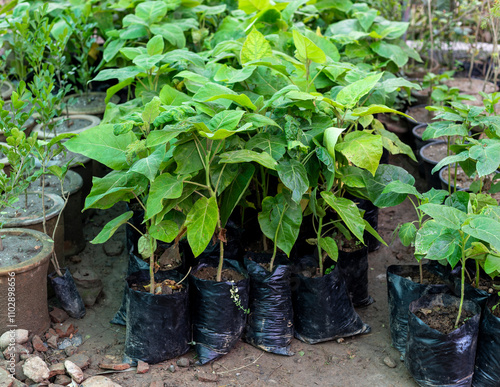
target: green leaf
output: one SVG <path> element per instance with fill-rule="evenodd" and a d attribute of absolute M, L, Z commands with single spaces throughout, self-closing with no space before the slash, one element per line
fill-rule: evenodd
<path fill-rule="evenodd" d="M 216 114 L 209 122 L 208 126 L 211 131 L 215 132 L 220 129 L 225 129 L 231 131 L 235 129 L 238 125 L 241 119 L 244 114 L 244 111 L 226 110 Z"/>
<path fill-rule="evenodd" d="M 275 135 L 271 135 L 270 133 L 259 133 L 251 138 L 245 145 L 245 148 L 251 150 L 258 149 L 271 155 L 273 159 L 278 160 L 284 155 L 286 151 L 287 141 L 283 137 Z"/>
<path fill-rule="evenodd" d="M 261 33 L 254 27 L 248 35 L 245 40 L 242 47 L 240 57 L 241 55 L 241 63 L 244 64 L 251 61 L 261 59 L 267 57 L 272 57 L 272 52 L 271 47 L 269 43 Z"/>
<path fill-rule="evenodd" d="M 125 44 L 126 42 L 125 40 L 117 39 L 113 40 L 111 40 L 106 46 L 103 52 L 103 60 L 106 62 L 110 62 L 118 53 Z"/>
<path fill-rule="evenodd" d="M 422 139 L 426 141 L 432 139 L 437 138 L 443 136 L 452 136 L 456 135 L 461 136 L 468 136 L 468 129 L 462 124 L 458 124 L 452 123 L 448 121 L 442 121 L 440 122 L 434 122 L 429 124 L 425 130 L 422 135 Z"/>
<path fill-rule="evenodd" d="M 224 227 L 233 211 L 244 196 L 251 181 L 255 170 L 255 167 L 251 164 L 244 164 L 239 167 L 239 172 L 236 177 L 223 193 L 221 198 L 220 213 L 221 225 Z"/>
<path fill-rule="evenodd" d="M 353 110 L 352 115 L 355 116 L 361 116 L 359 117 L 381 113 L 388 113 L 402 115 L 406 117 L 411 118 L 411 117 L 404 113 L 400 112 L 399 111 L 388 107 L 384 105 L 371 105 L 368 107 L 360 107 Z"/>
<path fill-rule="evenodd" d="M 293 38 L 296 49 L 295 57 L 304 63 L 310 60 L 310 61 L 321 64 L 326 62 L 326 56 L 324 52 L 315 44 L 311 40 L 306 37 L 302 35 L 297 31 L 293 29 Z"/>
<path fill-rule="evenodd" d="M 142 3 L 138 4 L 135 10 L 135 15 L 145 21 L 149 25 L 158 22 L 164 18 L 167 12 L 167 5 L 162 1 L 147 1 Z"/>
<path fill-rule="evenodd" d="M 368 76 L 358 81 L 352 83 L 345 87 L 337 94 L 336 101 L 341 104 L 348 108 L 352 108 L 359 102 L 362 97 L 370 92 L 378 82 L 382 75 L 382 73 L 372 75 Z"/>
<path fill-rule="evenodd" d="M 175 238 L 179 232 L 179 227 L 175 221 L 169 220 L 165 220 L 155 225 L 152 225 L 149 230 L 150 235 L 157 240 L 162 241 L 166 243 L 171 243 Z"/>
<path fill-rule="evenodd" d="M 141 116 L 143 120 L 144 123 L 151 124 L 158 116 L 160 112 L 159 108 L 161 103 L 160 99 L 158 97 L 154 97 L 153 99 L 144 106 L 144 111 L 143 111 Z"/>
<path fill-rule="evenodd" d="M 152 182 L 154 181 L 159 171 L 159 168 L 165 156 L 166 151 L 164 146 L 161 146 L 157 149 L 150 155 L 137 161 L 131 166 L 130 171 L 136 172 L 141 174 L 145 176 Z"/>
<path fill-rule="evenodd" d="M 156 248 L 156 241 L 150 238 L 152 237 L 148 234 L 141 236 L 138 241 L 138 251 L 139 253 L 143 259 L 147 259 L 152 257 Z"/>
<path fill-rule="evenodd" d="M 296 202 L 296 203 L 300 203 L 303 195 L 309 188 L 309 184 L 306 170 L 303 164 L 298 161 L 292 159 L 288 161 L 281 161 L 276 167 L 277 172 L 279 177 L 285 186 L 292 191 L 292 200 Z"/>
<path fill-rule="evenodd" d="M 175 199 L 180 197 L 183 191 L 183 181 L 167 173 L 163 173 L 156 178 L 151 184 L 148 199 L 146 205 L 146 211 L 143 219 L 147 220 L 161 212 L 163 208 L 163 199 Z"/>
<path fill-rule="evenodd" d="M 187 240 L 195 257 L 199 256 L 205 249 L 211 240 L 217 226 L 218 214 L 218 209 L 215 196 L 208 199 L 204 197 L 199 198 L 189 212 L 186 219 L 185 225 L 187 229 Z"/>
<path fill-rule="evenodd" d="M 402 224 L 399 230 L 399 237 L 401 241 L 401 243 L 405 246 L 410 246 L 415 240 L 416 235 L 417 233 L 417 229 L 415 225 L 411 222 L 403 224 Z"/>
<path fill-rule="evenodd" d="M 483 267 L 486 273 L 490 275 L 494 273 L 496 274 L 500 272 L 500 256 L 492 254 L 488 254 L 484 263 Z"/>
<path fill-rule="evenodd" d="M 340 152 L 351 162 L 358 167 L 368 169 L 374 176 L 378 167 L 383 151 L 382 139 L 380 135 L 375 135 L 360 131 L 356 131 L 348 134 L 344 137 L 344 140 L 336 145 L 336 149 Z"/>
<path fill-rule="evenodd" d="M 433 174 L 440 171 L 443 167 L 447 165 L 452 164 L 469 159 L 469 153 L 467 150 L 456 155 L 447 156 L 437 163 L 437 165 L 432 169 L 431 173 Z"/>
<path fill-rule="evenodd" d="M 489 140 L 489 142 L 484 141 L 482 144 L 472 146 L 469 150 L 469 154 L 471 158 L 477 160 L 476 169 L 479 177 L 485 176 L 494 172 L 499 168 L 500 164 L 500 144 L 497 139 L 493 140 Z"/>
<path fill-rule="evenodd" d="M 146 140 L 147 147 L 154 147 L 165 144 L 170 141 L 181 133 L 185 132 L 186 128 L 174 126 L 172 127 L 168 127 L 164 129 L 160 130 L 155 130 L 150 132 Z"/>
<path fill-rule="evenodd" d="M 256 162 L 271 170 L 276 170 L 277 162 L 269 154 L 265 152 L 259 153 L 254 151 L 248 150 L 238 150 L 234 151 L 226 152 L 220 155 L 220 163 L 233 163 L 252 162 Z"/>
<path fill-rule="evenodd" d="M 365 225 L 362 217 L 358 208 L 355 203 L 348 199 L 342 198 L 337 198 L 334 194 L 330 192 L 322 191 L 321 195 L 325 201 L 329 206 L 335 210 L 347 227 L 360 241 L 363 241 L 363 234 L 365 229 Z"/>
<path fill-rule="evenodd" d="M 241 106 L 256 110 L 255 106 L 248 97 L 244 94 L 238 94 L 226 87 L 213 83 L 209 82 L 200 88 L 192 98 L 195 101 L 204 102 L 208 102 L 221 99 L 226 101 L 217 101 L 227 109 L 231 104 L 230 100 L 233 101 L 241 105 Z"/>
<path fill-rule="evenodd" d="M 333 159 L 334 163 L 335 161 L 335 147 L 337 143 L 338 139 L 341 134 L 345 129 L 330 127 L 325 130 L 324 133 L 323 141 L 324 145 L 328 151 L 328 152 Z"/>
<path fill-rule="evenodd" d="M 203 164 L 197 149 L 196 144 L 194 141 L 195 140 L 176 146 L 173 153 L 173 157 L 177 164 L 177 168 L 174 173 L 185 175 L 197 172 L 203 168 Z"/>
<path fill-rule="evenodd" d="M 164 42 L 163 37 L 159 35 L 155 35 L 154 37 L 149 40 L 146 46 L 147 52 L 148 55 L 152 56 L 157 55 L 161 55 L 163 52 L 164 46 Z"/>
<path fill-rule="evenodd" d="M 262 211 L 258 215 L 258 219 L 262 232 L 270 239 L 282 250 L 289 256 L 291 250 L 297 239 L 302 219 L 302 211 L 300 206 L 294 202 L 287 200 L 285 194 L 281 193 L 273 197 L 266 197 L 262 202 Z"/>
<path fill-rule="evenodd" d="M 79 153 L 98 161 L 112 169 L 118 170 L 127 168 L 129 167 L 126 156 L 127 146 L 136 141 L 136 136 L 131 132 L 115 136 L 113 132 L 113 124 L 104 124 L 85 130 L 77 136 L 65 142 L 65 147 L 72 152 Z"/>
<path fill-rule="evenodd" d="M 132 60 L 136 58 L 136 57 L 140 55 L 144 55 L 148 52 L 142 47 L 125 47 L 120 50 L 120 53 L 124 55 L 126 59 Z"/>
<path fill-rule="evenodd" d="M 266 9 L 270 6 L 270 1 L 268 0 L 239 0 L 238 3 L 238 9 L 243 10 L 246 14 L 250 14 L 256 11 L 260 11 Z"/>
<path fill-rule="evenodd" d="M 337 244 L 333 238 L 329 237 L 322 237 L 320 238 L 319 239 L 319 246 L 325 251 L 326 251 L 330 258 L 335 262 L 337 262 L 338 258 L 338 248 Z"/>
<path fill-rule="evenodd" d="M 133 211 L 129 211 L 122 214 L 114 219 L 110 221 L 105 225 L 101 231 L 91 242 L 93 244 L 99 244 L 105 242 L 111 238 L 119 227 L 124 224 L 130 219 L 131 219 L 133 215 Z"/>
<path fill-rule="evenodd" d="M 184 31 L 178 26 L 172 23 L 165 23 L 159 26 L 155 26 L 151 27 L 151 32 L 156 35 L 160 35 L 172 45 L 180 49 L 184 48 L 186 44 L 186 40 L 185 38 Z"/>
<path fill-rule="evenodd" d="M 376 133 L 381 135 L 384 148 L 388 150 L 392 155 L 399 154 L 404 154 L 410 157 L 412 160 L 417 161 L 414 153 L 411 147 L 406 144 L 407 143 L 402 142 L 396 134 L 387 130 L 382 127 L 376 127 Z"/>
<path fill-rule="evenodd" d="M 104 81 L 112 79 L 117 79 L 122 82 L 128 79 L 134 79 L 136 75 L 141 74 L 142 70 L 136 66 L 129 66 L 116 69 L 109 69 L 101 70 L 98 74 L 92 81 Z"/>
<path fill-rule="evenodd" d="M 448 191 L 444 190 L 437 190 L 433 188 L 430 189 L 430 190 L 422 194 L 422 197 L 428 201 L 426 202 L 437 204 L 442 204 L 445 199 L 448 195 Z"/>
<path fill-rule="evenodd" d="M 498 251 L 500 251 L 500 222 L 494 219 L 487 216 L 481 215 L 477 215 L 467 224 L 462 227 L 462 231 L 480 240 L 488 243 L 492 246 Z"/>
<path fill-rule="evenodd" d="M 188 102 L 192 99 L 185 94 L 166 84 L 161 90 L 159 96 L 162 104 L 166 105 L 175 106 L 181 106 L 183 102 Z"/>
<path fill-rule="evenodd" d="M 384 41 L 376 41 L 370 45 L 370 48 L 376 53 L 382 57 L 392 60 L 398 67 L 403 67 L 407 63 L 409 58 L 407 54 L 400 47 L 396 45 L 390 44 Z"/>
<path fill-rule="evenodd" d="M 406 198 L 407 194 L 398 194 L 393 192 L 383 193 L 386 186 L 391 182 L 397 180 L 411 185 L 415 183 L 415 179 L 404 169 L 396 166 L 385 164 L 380 164 L 374 177 L 369 172 L 365 171 L 361 175 L 365 184 L 368 198 L 379 208 L 394 206 L 400 204 Z"/>
<path fill-rule="evenodd" d="M 163 55 L 159 55 L 149 56 L 148 54 L 144 54 L 138 56 L 134 58 L 132 62 L 139 67 L 142 71 L 146 72 L 151 70 L 163 59 Z"/>
<path fill-rule="evenodd" d="M 414 186 L 410 184 L 404 183 L 398 180 L 396 180 L 391 182 L 386 186 L 382 192 L 383 193 L 391 193 L 408 194 L 413 195 L 421 199 L 424 197 L 417 191 L 417 190 Z"/>
<path fill-rule="evenodd" d="M 430 203 L 420 205 L 418 208 L 426 214 L 433 218 L 436 222 L 444 227 L 450 228 L 456 230 L 460 230 L 467 217 L 467 214 L 455 208 L 431 203 Z"/>
<path fill-rule="evenodd" d="M 450 264 L 453 269 L 461 258 L 460 235 L 457 231 L 453 230 L 447 230 L 440 233 L 432 243 L 428 252 L 426 256 L 427 259 L 439 260 L 446 259 Z"/>

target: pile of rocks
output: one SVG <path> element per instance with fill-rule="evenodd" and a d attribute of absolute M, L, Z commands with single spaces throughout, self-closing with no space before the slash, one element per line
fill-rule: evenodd
<path fill-rule="evenodd" d="M 0 336 L 0 387 L 43 386 L 43 385 L 55 387 L 62 386 L 103 387 L 120 387 L 120 385 L 103 376 L 92 376 L 96 372 L 83 372 L 89 368 L 91 361 L 89 356 L 78 352 L 78 348 L 82 343 L 82 337 L 77 328 L 71 322 L 67 321 L 68 317 L 66 313 L 58 308 L 54 308 L 51 313 L 52 324 L 50 329 L 43 336 L 31 335 L 27 330 L 21 329 L 6 332 Z M 149 367 L 145 362 L 137 371 L 143 373 L 148 371 Z M 116 369 L 114 365 L 99 365 L 100 368 Z"/>

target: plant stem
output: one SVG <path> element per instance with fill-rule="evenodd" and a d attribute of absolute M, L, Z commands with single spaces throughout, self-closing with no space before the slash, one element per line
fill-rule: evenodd
<path fill-rule="evenodd" d="M 475 287 L 478 288 L 479 288 L 480 272 L 480 268 L 479 263 L 476 259 L 475 264 L 476 262 L 476 282 Z"/>
<path fill-rule="evenodd" d="M 323 267 L 322 250 L 319 241 L 321 237 L 321 235 L 323 224 L 323 218 L 321 217 L 320 216 L 319 221 L 317 233 L 317 244 L 319 260 L 319 272 L 320 276 L 323 276 Z"/>

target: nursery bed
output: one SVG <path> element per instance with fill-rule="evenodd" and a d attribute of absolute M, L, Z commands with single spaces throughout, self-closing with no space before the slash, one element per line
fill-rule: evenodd
<path fill-rule="evenodd" d="M 363 320 L 372 327 L 371 334 L 313 345 L 308 345 L 294 339 L 291 348 L 295 355 L 287 357 L 267 353 L 240 341 L 230 353 L 209 365 L 182 367 L 177 366 L 178 358 L 151 366 L 149 372 L 138 375 L 135 370 L 104 374 L 122 386 L 139 387 L 148 386 L 174 386 L 220 385 L 231 386 L 270 386 L 274 385 L 291 386 L 367 386 L 374 387 L 417 386 L 399 358 L 399 352 L 391 346 L 387 300 L 386 269 L 390 264 L 415 263 L 410 248 L 402 246 L 398 239 L 388 246 L 383 246 L 378 250 L 369 254 L 369 280 L 370 294 L 376 302 L 366 308 L 357 310 Z M 87 315 L 81 320 L 70 320 L 79 330 L 84 340 L 78 351 L 91 357 L 91 366 L 85 371 L 86 377 L 105 371 L 98 368 L 99 363 L 121 362 L 125 343 L 125 327 L 108 323 L 120 306 L 128 258 L 125 250 L 118 256 L 105 255 L 103 246 L 87 244 L 85 251 L 69 260 L 72 271 L 87 268 L 101 275 L 104 285 L 103 293 L 94 306 L 87 309 Z M 391 233 L 399 223 L 409 221 L 412 214 L 411 205 L 407 199 L 399 206 L 380 210 L 379 231 L 384 239 L 389 242 L 394 239 Z M 91 240 L 100 230 L 106 221 L 124 209 L 120 208 L 96 212 L 88 221 L 84 229 L 86 239 Z M 417 189 L 422 190 L 425 183 L 418 176 L 416 166 L 402 157 L 392 157 L 391 163 L 404 167 L 417 178 Z M 125 230 L 120 230 L 108 243 L 107 250 L 125 245 Z M 190 351 L 183 358 L 194 359 L 195 351 Z M 215 378 L 217 374 L 217 383 L 199 381 Z M 168 371 L 171 365 L 175 365 L 175 372 Z"/>

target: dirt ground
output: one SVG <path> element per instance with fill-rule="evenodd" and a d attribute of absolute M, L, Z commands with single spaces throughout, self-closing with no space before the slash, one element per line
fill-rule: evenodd
<path fill-rule="evenodd" d="M 154 365 L 144 374 L 137 374 L 134 368 L 124 372 L 111 372 L 104 375 L 123 386 L 185 386 L 270 386 L 274 385 L 289 386 L 367 386 L 374 387 L 417 386 L 399 358 L 399 352 L 391 347 L 387 299 L 386 268 L 392 264 L 415 263 L 410 249 L 403 246 L 397 240 L 369 254 L 369 281 L 370 293 L 376 302 L 366 308 L 357 310 L 363 321 L 372 327 L 371 333 L 347 339 L 313 345 L 309 345 L 294 339 L 292 345 L 295 356 L 287 357 L 267 353 L 240 341 L 229 354 L 211 364 L 204 366 L 177 367 L 175 359 Z M 86 249 L 69 265 L 72 271 L 82 268 L 89 268 L 100 275 L 104 283 L 103 294 L 95 305 L 87 310 L 86 316 L 80 320 L 71 320 L 78 328 L 84 340 L 78 351 L 91 357 L 91 367 L 84 373 L 88 376 L 103 372 L 98 366 L 99 362 L 121 361 L 125 342 L 125 327 L 109 324 L 121 302 L 128 259 L 126 251 L 115 257 L 106 256 L 102 245 L 87 244 Z M 399 223 L 409 221 L 415 214 L 408 200 L 397 207 L 382 209 L 379 216 L 379 232 L 388 243 L 393 239 L 392 232 Z M 91 240 L 111 216 L 122 207 L 93 214 L 85 224 L 85 238 Z M 401 157 L 391 157 L 391 163 L 404 167 L 416 176 L 418 189 L 422 191 L 424 182 L 418 178 L 416 165 Z M 217 374 L 217 382 L 205 383 L 198 380 L 198 375 Z M 117 243 L 124 242 L 125 232 L 121 230 L 112 238 Z M 195 352 L 190 351 L 184 357 L 194 360 Z M 168 371 L 171 365 L 175 365 L 175 372 Z M 387 365 L 392 360 L 394 368 Z"/>

